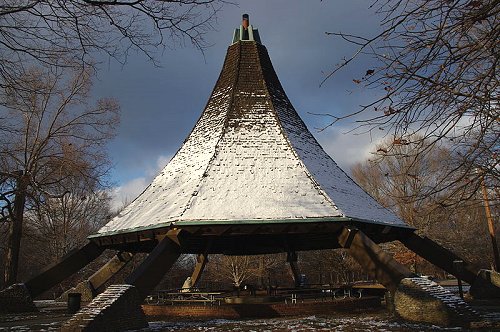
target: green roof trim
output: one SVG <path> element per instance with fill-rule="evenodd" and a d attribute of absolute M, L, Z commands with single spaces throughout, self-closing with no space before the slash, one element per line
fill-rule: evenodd
<path fill-rule="evenodd" d="M 275 224 L 298 223 L 304 223 L 327 222 L 346 222 L 351 221 L 354 219 L 343 217 L 321 217 L 319 218 L 314 218 L 292 219 L 261 219 L 239 220 L 214 220 L 213 225 L 244 225 L 267 224 Z M 212 220 L 194 220 L 192 221 L 180 221 L 172 223 L 176 226 L 207 226 L 212 225 Z"/>
<path fill-rule="evenodd" d="M 87 237 L 89 239 L 97 238 L 101 237 L 118 235 L 150 230 L 153 230 L 162 228 L 166 228 L 172 226 L 173 222 L 165 222 L 167 223 L 163 223 L 147 226 L 139 227 L 124 229 L 117 231 L 106 232 L 94 234 Z"/>
<path fill-rule="evenodd" d="M 253 28 L 250 24 L 247 29 L 244 29 L 243 26 L 239 26 L 241 27 L 235 29 L 233 35 L 232 44 L 234 44 L 240 41 L 254 41 L 260 44 L 261 43 L 260 36 L 258 30 L 259 29 Z"/>

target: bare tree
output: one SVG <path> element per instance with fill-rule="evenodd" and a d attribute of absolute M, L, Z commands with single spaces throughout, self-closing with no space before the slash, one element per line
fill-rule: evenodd
<path fill-rule="evenodd" d="M 50 211 L 50 205 L 75 202 L 70 179 L 78 178 L 96 191 L 107 168 L 103 145 L 111 137 L 117 122 L 117 104 L 111 100 L 102 100 L 94 107 L 87 106 L 91 71 L 97 68 L 98 60 L 108 56 L 124 64 L 131 50 L 140 52 L 157 65 L 155 53 L 159 48 L 174 47 L 189 42 L 201 50 L 206 46 L 203 35 L 211 27 L 217 13 L 225 0 L 123 0 L 115 1 L 93 0 L 60 1 L 38 0 L 0 1 L 0 85 L 1 89 L 0 138 L 2 144 L 0 154 L 0 220 L 9 224 L 6 249 L 5 278 L 7 283 L 15 282 L 16 277 L 24 212 L 35 207 L 44 208 L 44 218 L 55 211 Z"/>
<path fill-rule="evenodd" d="M 107 221 L 110 214 L 110 209 L 109 205 L 110 199 L 109 195 L 99 185 L 95 188 L 87 188 L 89 182 L 77 175 L 76 181 L 81 180 L 81 183 L 59 185 L 57 192 L 67 192 L 67 194 L 57 197 L 49 196 L 45 193 L 41 193 L 25 213 L 25 222 L 30 231 L 28 241 L 36 241 L 45 243 L 46 256 L 52 261 L 56 261 L 65 255 L 71 250 L 85 243 L 88 235 L 94 233 Z"/>
<path fill-rule="evenodd" d="M 478 1 L 462 0 L 443 1 L 439 0 L 383 0 L 374 2 L 372 6 L 381 19 L 381 31 L 371 36 L 361 36 L 344 33 L 327 33 L 341 38 L 357 47 L 355 53 L 345 59 L 327 76 L 325 80 L 357 59 L 365 56 L 376 61 L 376 66 L 363 69 L 363 73 L 353 79 L 354 83 L 380 92 L 378 97 L 355 112 L 343 117 L 333 116 L 332 124 L 344 118 L 355 118 L 360 127 L 369 130 L 383 130 L 393 136 L 393 145 L 408 144 L 416 139 L 426 140 L 428 149 L 417 151 L 423 155 L 437 142 L 445 143 L 460 162 L 448 170 L 434 185 L 434 192 L 446 192 L 453 196 L 462 191 L 462 199 L 468 199 L 467 195 L 479 191 L 481 174 L 489 178 L 492 185 L 498 185 L 499 173 L 500 104 L 499 97 L 500 88 L 498 79 L 500 26 L 500 0 L 482 0 Z M 416 156 L 414 151 L 407 151 L 408 155 Z"/>
<path fill-rule="evenodd" d="M 348 253 L 345 249 L 332 249 L 328 250 L 308 251 L 300 253 L 299 257 L 301 270 L 307 277 L 308 282 L 312 284 L 326 284 L 345 283 L 352 282 L 364 277 L 365 275 L 361 267 Z"/>
<path fill-rule="evenodd" d="M 105 184 L 103 181 L 108 170 L 108 164 L 104 144 L 113 136 L 118 120 L 119 107 L 114 100 L 104 99 L 97 101 L 96 105 L 89 105 L 88 98 L 91 85 L 91 75 L 89 70 L 77 70 L 64 74 L 61 69 L 36 67 L 29 69 L 16 79 L 12 85 L 7 85 L 2 96 L 3 104 L 2 113 L 6 114 L 6 131 L 0 131 L 0 221 L 8 223 L 9 233 L 7 238 L 5 268 L 5 281 L 8 285 L 16 280 L 23 223 L 26 209 L 43 206 L 48 209 L 55 199 L 72 201 L 76 196 L 77 188 L 85 187 L 97 190 Z"/>
<path fill-rule="evenodd" d="M 464 199 L 461 193 L 457 194 L 453 186 L 449 186 L 447 190 L 434 191 L 436 182 L 443 180 L 450 170 L 461 164 L 460 160 L 454 161 L 455 155 L 443 145 L 433 144 L 426 145 L 427 141 L 417 137 L 412 139 L 412 143 L 401 145 L 394 145 L 391 139 L 377 146 L 372 157 L 364 162 L 354 165 L 352 169 L 353 177 L 362 187 L 382 204 L 396 213 L 407 223 L 417 228 L 419 232 L 430 237 L 480 266 L 488 267 L 487 261 L 490 256 L 490 250 L 483 245 L 488 236 L 485 216 L 480 193 L 475 191 L 474 185 L 469 188 L 468 198 Z M 395 258 L 406 264 L 410 264 L 415 272 L 423 260 L 400 245 L 392 246 L 392 250 L 395 254 Z M 453 184 L 454 178 L 445 180 Z M 453 206 L 447 203 L 454 200 Z M 423 149 L 427 153 L 419 153 Z"/>
<path fill-rule="evenodd" d="M 210 265 L 215 271 L 208 277 L 216 280 L 213 281 L 221 281 L 223 280 L 230 281 L 234 287 L 239 287 L 246 282 L 251 281 L 262 284 L 262 279 L 268 276 L 271 270 L 285 262 L 283 255 L 267 255 L 245 256 L 214 255 L 210 257 Z"/>
<path fill-rule="evenodd" d="M 255 275 L 258 270 L 257 264 L 252 260 L 250 256 L 222 256 L 221 262 L 221 266 L 224 272 L 226 277 L 230 279 L 235 287 L 239 287 L 247 280 Z"/>
<path fill-rule="evenodd" d="M 357 182 L 375 198 L 386 207 L 390 208 L 409 224 L 418 228 L 425 229 L 429 224 L 429 214 L 434 213 L 436 208 L 446 205 L 450 198 L 447 192 L 435 193 L 435 185 L 440 181 L 448 181 L 447 184 L 453 182 L 454 178 L 446 178 L 450 168 L 456 168 L 450 150 L 434 144 L 432 145 L 416 134 L 417 137 L 411 136 L 411 141 L 405 144 L 395 145 L 391 138 L 377 146 L 370 159 L 365 162 L 356 164 L 352 168 L 352 173 Z"/>
<path fill-rule="evenodd" d="M 40 65 L 63 66 L 82 65 L 91 66 L 95 65 L 95 55 L 99 53 L 104 54 L 124 63 L 130 50 L 140 51 L 156 64 L 155 52 L 158 48 L 173 47 L 189 42 L 199 49 L 203 49 L 206 45 L 203 36 L 206 31 L 211 28 L 217 12 L 225 1 L 221 0 L 120 0 L 116 1 L 92 0 L 54 1 L 48 0 L 1 0 L 0 5 L 0 77 L 6 82 L 19 75 L 18 70 L 26 63 Z"/>
<path fill-rule="evenodd" d="M 64 189 L 72 192 L 60 197 L 45 197 L 35 200 L 30 200 L 25 208 L 23 228 L 19 261 L 18 280 L 25 280 L 37 275 L 39 271 L 47 266 L 56 262 L 71 250 L 86 243 L 88 235 L 94 233 L 110 218 L 110 198 L 107 192 L 101 188 L 88 188 L 82 184 L 87 181 L 83 181 L 80 187 L 76 181 L 71 189 L 67 183 Z M 87 268 L 63 284 L 70 283 L 77 278 L 87 274 Z M 8 222 L 0 226 L 0 230 L 7 230 Z M 97 261 L 104 265 L 102 259 L 111 258 L 105 255 Z"/>

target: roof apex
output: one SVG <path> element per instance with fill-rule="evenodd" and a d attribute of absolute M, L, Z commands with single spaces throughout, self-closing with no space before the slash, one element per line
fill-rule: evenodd
<path fill-rule="evenodd" d="M 239 28 L 234 29 L 232 44 L 233 44 L 240 41 L 254 41 L 260 43 L 261 43 L 260 36 L 258 30 L 251 25 L 249 23 L 249 15 L 247 14 L 243 14 L 242 19 L 242 23 Z"/>

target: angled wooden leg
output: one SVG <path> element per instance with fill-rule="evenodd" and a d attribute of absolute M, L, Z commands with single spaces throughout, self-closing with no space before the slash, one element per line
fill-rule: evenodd
<path fill-rule="evenodd" d="M 22 284 L 16 284 L 4 290 L 0 291 L 0 312 L 4 313 L 17 312 L 37 311 L 32 300 L 36 297 L 64 280 L 97 258 L 104 250 L 93 242 L 89 242 L 81 248 L 72 251 L 65 256 L 58 262 L 50 266 L 33 278 Z"/>
<path fill-rule="evenodd" d="M 60 261 L 46 269 L 35 277 L 26 282 L 25 284 L 33 299 L 34 298 L 56 285 L 81 269 L 100 256 L 104 249 L 99 247 L 98 245 L 93 242 L 89 242 L 81 248 L 74 250 L 63 257 Z"/>
<path fill-rule="evenodd" d="M 484 270 L 477 270 L 464 260 L 449 250 L 441 246 L 437 243 L 426 237 L 421 237 L 414 233 L 399 240 L 408 248 L 434 265 L 444 270 L 460 279 L 465 281 L 471 285 L 469 292 L 474 298 L 495 299 L 500 298 L 500 276 L 497 272 Z"/>
<path fill-rule="evenodd" d="M 436 266 L 465 281 L 472 285 L 477 277 L 478 271 L 473 268 L 462 259 L 447 249 L 441 246 L 427 237 L 422 237 L 412 232 L 409 236 L 399 239 L 406 247 Z M 454 265 L 453 261 L 461 261 L 465 263 L 458 270 Z"/>
<path fill-rule="evenodd" d="M 200 279 L 202 274 L 205 267 L 208 262 L 208 255 L 206 254 L 199 254 L 197 257 L 197 262 L 195 266 L 194 270 L 191 276 L 191 280 L 192 286 L 194 288 Z"/>
<path fill-rule="evenodd" d="M 133 255 L 132 253 L 124 252 L 119 252 L 97 271 L 91 276 L 74 287 L 64 292 L 58 299 L 58 301 L 67 301 L 68 293 L 80 293 L 83 302 L 90 302 L 98 293 L 100 288 L 112 277 L 128 264 L 128 262 L 132 259 Z"/>
<path fill-rule="evenodd" d="M 127 330 L 140 329 L 148 326 L 146 318 L 141 308 L 144 299 L 157 285 L 179 257 L 181 252 L 177 239 L 178 231 L 171 231 L 156 246 L 146 258 L 132 273 L 126 280 L 126 284 L 120 285 L 111 285 L 102 293 L 97 296 L 88 306 L 82 309 L 67 322 L 62 326 L 61 331 L 65 331 L 86 330 L 90 331 Z"/>
<path fill-rule="evenodd" d="M 364 268 L 366 272 L 374 277 L 387 288 L 394 291 L 398 286 L 402 279 L 414 276 L 414 274 L 384 251 L 375 243 L 359 230 L 352 228 L 344 227 L 338 237 L 338 242 L 343 248 L 348 249 L 348 253 Z"/>
<path fill-rule="evenodd" d="M 88 280 L 93 289 L 97 291 L 101 287 L 112 277 L 120 271 L 130 262 L 134 255 L 128 252 L 119 252 L 112 258 L 103 266 L 96 272 L 91 276 L 90 276 Z"/>
<path fill-rule="evenodd" d="M 443 325 L 455 324 L 460 325 L 466 325 L 479 318 L 476 312 L 472 310 L 468 304 L 442 287 L 428 279 L 416 276 L 386 253 L 382 249 L 359 230 L 345 227 L 337 239 L 340 245 L 347 248 L 349 252 L 368 273 L 372 275 L 389 290 L 392 297 L 395 311 L 402 318 L 408 320 Z"/>
<path fill-rule="evenodd" d="M 176 241 L 177 234 L 172 232 L 162 240 L 160 242 L 139 266 L 134 270 L 130 276 L 126 278 L 126 283 L 135 286 L 140 293 L 143 299 L 152 291 L 174 264 L 177 260 L 181 253 L 179 244 Z"/>

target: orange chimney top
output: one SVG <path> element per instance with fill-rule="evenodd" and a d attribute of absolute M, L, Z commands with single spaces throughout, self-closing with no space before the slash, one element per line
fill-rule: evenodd
<path fill-rule="evenodd" d="M 247 14 L 243 14 L 242 19 L 242 25 L 245 30 L 248 28 L 249 24 L 249 15 Z"/>

